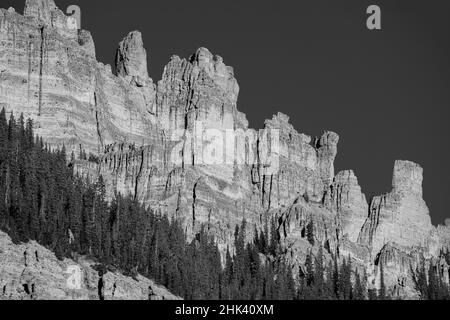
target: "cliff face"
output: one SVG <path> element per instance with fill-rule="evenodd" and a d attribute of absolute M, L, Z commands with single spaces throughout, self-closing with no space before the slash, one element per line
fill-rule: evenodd
<path fill-rule="evenodd" d="M 239 87 L 232 68 L 225 65 L 223 59 L 201 47 L 188 60 L 173 56 L 165 68 L 161 80 L 155 84 L 147 72 L 147 55 L 140 32 L 131 32 L 120 43 L 116 53 L 115 70 L 96 61 L 94 43 L 88 31 L 73 29 L 71 18 L 64 15 L 51 0 L 27 0 L 23 16 L 10 9 L 0 11 L 0 105 L 10 112 L 21 113 L 35 120 L 36 132 L 54 147 L 64 145 L 77 154 L 80 148 L 99 156 L 98 163 L 78 159 L 73 162 L 77 172 L 92 179 L 103 176 L 110 197 L 117 193 L 128 194 L 157 210 L 183 221 L 189 238 L 195 236 L 202 224 L 206 224 L 224 251 L 233 238 L 235 225 L 247 219 L 249 240 L 255 227 L 260 228 L 275 217 L 285 254 L 295 266 L 302 265 L 307 253 L 323 246 L 326 253 L 352 257 L 359 272 L 365 271 L 369 276 L 369 286 L 379 287 L 379 265 L 384 264 L 388 288 L 393 295 L 404 297 L 416 297 L 411 277 L 411 268 L 424 258 L 428 261 L 440 259 L 440 251 L 450 245 L 450 231 L 448 227 L 433 228 L 426 204 L 422 198 L 422 167 L 407 161 L 397 161 L 394 166 L 392 192 L 367 201 L 352 170 L 333 172 L 339 136 L 330 131 L 314 139 L 295 130 L 286 115 L 279 113 L 266 122 L 263 130 L 249 129 L 245 115 L 237 110 Z M 314 241 L 305 237 L 308 224 L 314 225 Z"/>
<path fill-rule="evenodd" d="M 433 229 L 428 209 L 422 197 L 422 168 L 416 164 L 406 161 L 397 161 L 395 164 L 393 178 L 393 188 L 391 192 L 385 195 L 376 197 L 372 199 L 369 211 L 369 215 L 365 223 L 359 236 L 359 242 L 371 247 L 373 253 L 378 253 L 387 242 L 393 242 L 403 246 L 409 246 L 426 247 L 431 250 L 431 234 Z"/>
<path fill-rule="evenodd" d="M 12 9 L 0 11 L 0 49 L 1 81 L 0 98 L 1 104 L 9 110 L 23 112 L 25 116 L 35 119 L 37 132 L 54 145 L 66 144 L 71 149 L 76 150 L 80 144 L 88 151 L 96 153 L 103 150 L 104 145 L 120 140 L 143 143 L 151 138 L 152 121 L 147 115 L 155 98 L 155 89 L 150 80 L 146 79 L 148 83 L 141 87 L 130 85 L 127 77 L 116 77 L 111 72 L 111 67 L 98 63 L 95 58 L 95 47 L 89 32 L 70 28 L 70 19 L 57 9 L 53 1 L 45 1 L 26 1 L 24 15 L 19 15 Z M 132 68 L 123 72 L 135 72 Z"/>

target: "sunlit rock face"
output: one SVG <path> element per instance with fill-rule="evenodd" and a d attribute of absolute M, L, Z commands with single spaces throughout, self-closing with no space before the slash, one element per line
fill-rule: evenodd
<path fill-rule="evenodd" d="M 357 178 L 352 170 L 338 172 L 333 183 L 330 187 L 325 196 L 325 203 L 330 211 L 337 212 L 341 225 L 342 233 L 348 237 L 350 241 L 355 242 L 357 241 L 359 234 L 367 217 L 368 210 L 368 206 L 365 195 L 362 192 L 358 182 Z"/>
<path fill-rule="evenodd" d="M 77 152 L 80 145 L 89 152 L 96 153 L 103 151 L 104 146 L 118 141 L 142 144 L 151 140 L 155 124 L 148 115 L 155 100 L 155 88 L 147 78 L 148 86 L 140 87 L 131 85 L 124 78 L 113 76 L 110 67 L 97 62 L 95 58 L 95 47 L 89 32 L 70 28 L 70 18 L 57 8 L 53 1 L 27 0 L 25 7 L 25 14 L 21 15 L 11 10 L 0 10 L 0 104 L 9 111 L 13 111 L 17 114 L 22 113 L 35 121 L 36 132 L 54 146 L 65 144 L 67 149 Z"/>
<path fill-rule="evenodd" d="M 423 169 L 417 164 L 407 161 L 396 161 L 394 168 L 393 179 L 393 188 L 391 192 L 382 196 L 374 197 L 371 202 L 369 214 L 359 238 L 360 243 L 371 246 L 373 254 L 379 252 L 384 245 L 389 242 L 394 242 L 402 246 L 409 246 L 428 247 L 433 229 L 428 209 L 422 197 L 422 179 Z"/>
<path fill-rule="evenodd" d="M 322 136 L 314 138 L 296 131 L 285 114 L 278 113 L 266 121 L 262 130 L 250 129 L 245 115 L 237 109 L 239 87 L 233 68 L 226 65 L 224 59 L 201 47 L 188 58 L 172 57 L 165 67 L 161 79 L 154 82 L 148 75 L 147 64 L 151 59 L 139 31 L 133 31 L 118 41 L 114 67 L 96 61 L 95 45 L 90 32 L 73 28 L 73 21 L 57 8 L 52 0 L 27 0 L 23 16 L 12 9 L 0 9 L 0 106 L 17 116 L 21 113 L 33 119 L 36 132 L 53 147 L 65 145 L 69 155 L 73 150 L 75 158 L 72 162 L 75 172 L 92 180 L 102 176 L 110 199 L 117 194 L 129 195 L 155 210 L 182 221 L 189 239 L 193 239 L 203 224 L 215 236 L 222 253 L 233 245 L 235 226 L 247 221 L 247 240 L 251 240 L 254 228 L 261 229 L 274 220 L 283 249 L 281 254 L 291 262 L 294 270 L 302 269 L 307 253 L 316 254 L 321 246 L 328 261 L 332 255 L 351 258 L 356 271 L 367 273 L 369 286 L 378 288 L 381 262 L 386 273 L 386 283 L 392 295 L 400 297 L 418 297 L 411 280 L 411 266 L 416 266 L 420 260 L 440 262 L 442 250 L 450 247 L 450 228 L 446 226 L 433 227 L 422 194 L 423 169 L 418 165 L 407 161 L 397 161 L 394 166 L 392 189 L 388 194 L 367 200 L 353 170 L 335 172 L 334 164 L 339 140 L 337 133 L 326 131 Z M 88 161 L 79 157 L 80 149 L 93 154 L 98 160 Z M 314 230 L 311 236 L 306 235 L 309 228 Z"/>
<path fill-rule="evenodd" d="M 141 32 L 135 31 L 129 33 L 119 45 L 116 56 L 116 66 L 117 74 L 122 77 L 139 86 L 144 86 L 149 79 L 147 67 L 147 54 L 143 44 Z"/>
<path fill-rule="evenodd" d="M 265 122 L 265 129 L 278 136 L 275 142 L 268 140 L 266 145 L 261 144 L 263 151 L 272 149 L 276 156 L 276 169 L 271 172 L 266 170 L 266 165 L 257 165 L 253 171 L 253 178 L 261 190 L 263 206 L 269 209 L 289 206 L 300 196 L 305 195 L 312 200 L 317 201 L 322 200 L 324 190 L 328 188 L 328 183 L 333 179 L 334 169 L 334 160 L 337 150 L 338 137 L 335 133 L 327 132 L 317 140 L 316 146 L 311 146 L 311 137 L 298 133 L 289 122 L 289 117 L 280 112 L 271 119 Z"/>
<path fill-rule="evenodd" d="M 215 56 L 205 48 L 201 48 L 188 59 L 182 59 L 174 55 L 164 69 L 162 80 L 158 81 L 156 114 L 164 129 L 170 133 L 176 130 L 192 129 L 196 122 L 201 122 L 205 129 L 215 128 L 220 129 L 235 129 L 240 128 L 245 129 L 249 126 L 244 114 L 237 111 L 236 106 L 239 88 L 232 68 L 225 65 L 221 56 Z"/>

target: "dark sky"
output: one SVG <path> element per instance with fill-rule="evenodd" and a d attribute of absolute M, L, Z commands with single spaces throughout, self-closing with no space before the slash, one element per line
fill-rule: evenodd
<path fill-rule="evenodd" d="M 312 0 L 302 1 L 258 0 L 226 1 L 206 0 L 172 1 L 116 0 L 55 0 L 61 10 L 72 4 L 80 5 L 82 12 L 82 27 L 92 32 L 97 48 L 97 56 L 100 61 L 112 64 L 117 43 L 130 31 L 137 29 L 143 33 L 145 45 L 149 55 L 149 72 L 155 82 L 159 80 L 164 66 L 173 54 L 188 58 L 200 45 L 209 48 L 211 52 L 222 56 L 226 64 L 234 67 L 241 90 L 238 108 L 246 113 L 252 127 L 261 128 L 265 119 L 280 111 L 287 114 L 298 131 L 314 136 L 319 135 L 325 130 L 333 130 L 341 136 L 335 170 L 354 169 L 366 196 L 390 192 L 393 164 L 396 159 L 415 161 L 424 167 L 424 193 L 434 224 L 441 223 L 450 214 L 447 210 L 450 193 L 448 178 L 450 174 L 449 126 L 450 90 L 450 0 L 389 0 L 385 1 L 345 0 Z M 382 31 L 369 31 L 366 27 L 366 8 L 373 3 L 382 8 Z M 25 0 L 1 0 L 1 7 L 13 6 L 21 13 Z"/>

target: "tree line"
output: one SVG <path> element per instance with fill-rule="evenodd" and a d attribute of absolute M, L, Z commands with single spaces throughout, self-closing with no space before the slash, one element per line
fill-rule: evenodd
<path fill-rule="evenodd" d="M 428 267 L 425 261 L 421 261 L 421 263 L 417 266 L 415 270 L 411 270 L 414 275 L 414 282 L 417 289 L 420 293 L 423 300 L 450 300 L 450 289 L 444 278 L 447 271 L 447 276 L 450 276 L 449 271 L 444 269 L 441 264 L 436 261 L 429 262 Z M 440 253 L 447 264 L 450 265 L 450 253 L 448 250 Z"/>
<path fill-rule="evenodd" d="M 34 135 L 32 121 L 21 116 L 17 120 L 12 113 L 7 121 L 5 109 L 0 112 L 0 228 L 9 234 L 16 243 L 34 240 L 53 251 L 59 259 L 74 258 L 78 255 L 86 255 L 97 261 L 101 269 L 117 270 L 133 277 L 141 274 L 168 288 L 171 292 L 186 299 L 284 299 L 386 299 L 384 284 L 378 292 L 366 289 L 366 279 L 354 271 L 349 258 L 340 263 L 335 256 L 329 263 L 325 262 L 322 250 L 315 254 L 307 254 L 305 268 L 294 270 L 283 258 L 276 228 L 273 221 L 260 231 L 255 229 L 253 242 L 246 242 L 247 225 L 245 221 L 235 228 L 233 250 L 229 247 L 223 260 L 216 242 L 205 226 L 189 242 L 181 223 L 144 206 L 130 197 L 118 195 L 108 203 L 103 180 L 101 176 L 97 181 L 89 181 L 76 175 L 67 160 L 65 148 L 51 150 L 40 137 Z M 312 225 L 308 230 L 308 239 L 314 240 Z M 81 151 L 82 158 L 88 157 Z"/>

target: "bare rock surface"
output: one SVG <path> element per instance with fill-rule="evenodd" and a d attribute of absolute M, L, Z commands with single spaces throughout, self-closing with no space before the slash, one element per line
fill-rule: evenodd
<path fill-rule="evenodd" d="M 358 272 L 363 271 L 369 276 L 368 285 L 377 288 L 381 263 L 385 265 L 387 285 L 392 295 L 405 298 L 417 298 L 417 293 L 411 281 L 410 266 L 415 266 L 423 258 L 428 262 L 441 260 L 440 253 L 450 247 L 450 226 L 433 227 L 422 192 L 423 169 L 417 164 L 407 161 L 397 161 L 394 165 L 392 189 L 388 194 L 367 199 L 360 187 L 355 172 L 348 170 L 335 174 L 334 164 L 339 140 L 338 134 L 326 131 L 322 136 L 315 138 L 299 132 L 290 124 L 288 116 L 279 112 L 267 121 L 262 130 L 250 129 L 245 115 L 237 109 L 239 87 L 233 68 L 225 64 L 224 59 L 201 47 L 188 58 L 171 57 L 159 81 L 153 82 L 147 71 L 148 56 L 139 31 L 130 32 L 118 45 L 114 69 L 96 60 L 94 40 L 88 31 L 71 29 L 72 21 L 50 0 L 27 0 L 23 15 L 11 9 L 0 9 L 0 108 L 34 119 L 35 131 L 54 148 L 64 146 L 77 156 L 82 148 L 98 157 L 98 163 L 77 158 L 73 163 L 76 172 L 93 180 L 102 174 L 109 198 L 118 193 L 132 196 L 153 209 L 183 221 L 189 239 L 193 238 L 204 223 L 217 240 L 222 254 L 233 241 L 235 226 L 246 219 L 249 231 L 247 235 L 250 241 L 254 227 L 261 229 L 272 219 L 276 221 L 285 256 L 291 261 L 293 268 L 302 267 L 307 253 L 317 253 L 321 246 L 328 258 L 333 254 L 352 258 Z M 1 279 L 14 284 L 11 297 L 21 297 L 24 282 L 20 276 L 25 267 L 16 260 Z M 129 280 L 123 279 L 115 285 L 106 275 L 103 295 L 126 298 L 131 289 Z M 61 265 L 55 263 L 42 266 L 42 272 L 57 277 L 54 282 L 62 284 Z M 41 297 L 77 297 L 55 284 L 52 292 L 42 293 Z M 308 239 L 306 232 L 307 226 L 313 226 L 314 235 Z M 35 282 L 35 291 L 45 290 L 40 283 Z M 87 288 L 81 297 L 90 297 Z"/>
<path fill-rule="evenodd" d="M 131 82 L 133 82 L 138 86 L 144 86 L 149 77 L 147 69 L 147 54 L 143 44 L 142 35 L 138 30 L 130 33 L 120 42 L 116 57 L 116 66 L 118 75 L 127 79 Z"/>
<path fill-rule="evenodd" d="M 325 202 L 330 210 L 337 212 L 340 218 L 342 233 L 348 236 L 349 240 L 356 242 L 358 238 L 358 236 L 367 217 L 368 210 L 368 206 L 366 198 L 362 192 L 358 182 L 357 178 L 352 170 L 340 171 L 336 176 L 333 183 L 327 192 L 325 198 Z"/>
<path fill-rule="evenodd" d="M 179 299 L 164 288 L 155 284 L 150 280 L 139 275 L 135 279 L 123 275 L 117 272 L 107 272 L 101 275 L 95 268 L 95 263 L 84 257 L 79 257 L 76 262 L 70 259 L 58 260 L 54 253 L 34 242 L 23 244 L 14 244 L 8 235 L 0 231 L 0 300 L 12 299 L 23 300 L 138 300 L 170 300 Z"/>
<path fill-rule="evenodd" d="M 359 241 L 364 244 L 371 246 L 372 250 L 374 254 L 378 253 L 387 242 L 394 242 L 403 246 L 409 246 L 428 247 L 434 227 L 432 226 L 429 211 L 422 197 L 422 175 L 423 169 L 417 164 L 407 161 L 396 161 L 393 174 L 392 191 L 386 195 L 374 197 L 371 202 L 369 215 L 360 234 Z"/>

